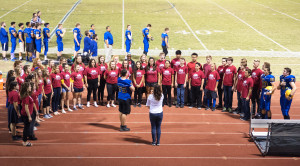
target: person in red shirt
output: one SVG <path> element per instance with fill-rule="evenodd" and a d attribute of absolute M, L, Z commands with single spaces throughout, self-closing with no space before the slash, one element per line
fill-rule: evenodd
<path fill-rule="evenodd" d="M 69 72 L 69 65 L 66 63 L 64 63 L 63 65 L 62 63 L 63 69 L 61 73 L 61 79 L 62 89 L 61 102 L 61 106 L 64 106 L 65 104 L 65 100 L 66 102 L 67 109 L 70 113 L 71 112 L 74 110 L 70 109 L 69 94 L 71 91 L 72 84 L 70 78 L 71 80 L 71 74 Z M 62 109 L 62 113 L 66 113 L 63 107 Z"/>
<path fill-rule="evenodd" d="M 179 66 L 180 66 L 181 50 L 178 50 L 174 53 L 176 54 L 176 58 L 172 59 L 171 64 L 171 68 L 173 68 L 174 72 L 174 78 L 175 79 L 176 75 L 178 65 Z M 177 86 L 174 85 L 174 93 L 173 91 L 174 95 L 174 104 L 179 107 L 179 105 L 177 103 L 178 99 L 177 98 Z M 186 65 L 186 63 L 183 64 Z M 173 81 L 176 82 L 174 81 L 176 80 Z"/>
<path fill-rule="evenodd" d="M 47 68 L 49 73 L 52 73 L 52 68 L 56 67 L 55 66 L 54 60 L 49 60 L 48 65 L 48 67 Z"/>
<path fill-rule="evenodd" d="M 242 85 L 244 78 L 244 74 L 247 67 L 247 62 L 245 63 L 246 62 L 241 62 L 240 66 L 237 73 L 236 79 L 236 83 L 235 88 L 237 92 L 237 99 L 238 103 L 237 107 L 233 112 L 234 114 L 238 114 L 241 113 L 242 104 L 241 93 L 242 89 Z"/>
<path fill-rule="evenodd" d="M 50 102 L 52 98 L 53 94 L 53 91 L 51 79 L 49 75 L 49 71 L 48 69 L 44 69 L 43 71 L 42 69 L 43 76 L 44 86 L 43 93 L 44 91 L 43 96 L 43 104 L 44 118 L 47 119 L 48 119 L 53 117 L 50 115 Z"/>
<path fill-rule="evenodd" d="M 108 92 L 107 101 L 107 107 L 116 107 L 115 103 L 114 105 L 115 95 L 116 91 L 118 90 L 117 81 L 119 75 L 119 71 L 120 70 L 116 69 L 116 63 L 113 61 L 111 61 L 108 68 L 105 72 L 104 75 L 105 80 L 106 78 L 107 86 L 107 94 Z"/>
<path fill-rule="evenodd" d="M 127 60 L 124 60 L 122 64 L 122 66 L 123 67 L 119 68 L 119 76 L 121 76 L 121 72 L 123 69 L 127 70 L 127 79 L 132 80 L 132 68 L 129 67 L 128 62 Z"/>
<path fill-rule="evenodd" d="M 206 77 L 206 87 L 205 87 L 207 95 L 207 105 L 206 110 L 209 110 L 210 108 L 211 99 L 213 102 L 212 107 L 212 111 L 215 111 L 216 107 L 217 89 L 219 83 L 220 77 L 218 73 L 218 71 L 216 71 L 216 66 L 214 62 L 212 65 L 211 63 L 211 68 L 209 73 Z"/>
<path fill-rule="evenodd" d="M 203 81 L 202 81 L 205 77 L 203 72 L 200 69 L 200 63 L 196 63 L 195 65 L 195 69 L 192 74 L 190 74 L 189 78 L 189 82 L 190 86 L 189 87 L 192 94 L 192 99 L 193 99 L 189 108 L 191 108 L 195 107 L 199 109 L 199 110 L 201 109 L 202 101 L 203 85 Z"/>
<path fill-rule="evenodd" d="M 135 67 L 135 61 L 132 60 L 132 55 L 130 53 L 127 55 L 127 59 L 129 67 L 130 68 L 133 70 Z"/>
<path fill-rule="evenodd" d="M 28 139 L 31 140 L 37 140 L 36 136 L 35 138 L 34 130 L 36 123 L 38 123 L 39 122 L 37 118 L 39 115 L 38 108 L 39 110 L 38 103 L 38 90 L 37 92 L 38 85 L 35 84 L 35 82 L 30 82 L 30 85 L 32 90 L 31 95 L 30 95 L 33 100 L 33 106 L 34 110 L 31 117 L 32 117 L 32 120 L 30 124 L 30 135 Z"/>
<path fill-rule="evenodd" d="M 224 69 L 223 83 L 224 97 L 224 107 L 222 111 L 222 112 L 226 112 L 227 111 L 231 113 L 232 113 L 232 101 L 233 93 L 235 90 L 235 86 L 234 88 L 235 83 L 235 79 L 237 71 L 235 66 L 231 64 L 233 63 L 233 57 L 228 57 L 227 60 L 227 65 Z"/>
<path fill-rule="evenodd" d="M 29 75 L 31 71 L 31 67 L 29 65 L 25 65 L 23 69 L 24 69 L 24 73 L 22 77 L 25 81 L 25 78 Z"/>
<path fill-rule="evenodd" d="M 242 108 L 244 115 L 240 120 L 247 121 L 250 119 L 250 101 L 252 93 L 254 83 L 252 78 L 251 77 L 251 69 L 246 69 L 245 72 L 244 81 L 243 79 L 241 95 L 242 101 Z"/>
<path fill-rule="evenodd" d="M 54 113 L 54 115 L 58 115 L 61 113 L 58 113 L 58 109 L 59 109 L 58 107 L 60 103 L 61 87 L 61 79 L 62 81 L 61 77 L 59 67 L 57 64 L 54 68 L 54 70 L 50 76 L 52 84 L 53 90 L 52 105 L 52 109 Z"/>
<path fill-rule="evenodd" d="M 177 68 L 176 66 L 175 81 L 175 86 L 177 89 L 177 101 L 176 108 L 180 107 L 183 108 L 184 106 L 184 95 L 186 86 L 186 82 L 188 82 L 188 69 L 185 64 L 186 63 L 184 58 L 180 58 L 180 64 Z"/>
<path fill-rule="evenodd" d="M 141 104 L 143 92 L 143 88 L 145 83 L 145 79 L 144 74 L 145 76 L 145 70 L 143 69 L 140 61 L 137 61 L 135 65 L 136 67 L 133 73 L 133 84 L 135 88 L 134 97 L 134 107 L 139 106 L 137 107 L 141 107 Z"/>
<path fill-rule="evenodd" d="M 99 85 L 100 87 L 100 74 L 99 67 L 98 69 L 96 65 L 96 61 L 95 59 L 91 59 L 89 62 L 88 66 L 85 70 L 83 75 L 84 75 L 86 81 L 85 85 L 88 91 L 87 96 L 87 107 L 90 107 L 90 102 L 91 94 L 93 93 L 94 106 L 97 107 L 98 107 L 97 102 L 97 89 Z"/>
<path fill-rule="evenodd" d="M 253 63 L 253 67 L 251 76 L 253 80 L 253 87 L 251 100 L 252 104 L 252 113 L 254 116 L 256 111 L 259 115 L 261 113 L 260 106 L 260 101 L 261 85 L 262 79 L 261 81 L 261 76 L 263 73 L 263 71 L 259 68 L 260 62 L 260 60 L 258 59 L 254 59 Z"/>
<path fill-rule="evenodd" d="M 22 105 L 21 116 L 24 124 L 23 133 L 23 146 L 27 146 L 28 147 L 33 145 L 29 142 L 28 143 L 28 139 L 30 136 L 30 124 L 32 121 L 32 116 L 34 104 L 34 102 L 31 96 L 30 95 L 32 92 L 31 86 L 29 82 L 26 82 L 22 84 L 22 87 L 20 93 L 20 97 Z"/>
<path fill-rule="evenodd" d="M 63 57 L 59 59 L 61 60 L 60 61 L 59 68 L 60 72 L 63 72 L 64 68 L 63 69 L 63 64 L 67 63 L 66 59 Z"/>
<path fill-rule="evenodd" d="M 16 67 L 14 71 L 15 71 L 16 79 L 17 82 L 19 86 L 20 89 L 21 87 L 21 86 L 25 81 L 26 80 L 22 78 L 24 77 L 21 76 L 22 69 L 20 67 Z"/>
<path fill-rule="evenodd" d="M 85 66 L 83 62 L 82 63 L 82 59 L 81 55 L 77 55 L 75 58 L 74 62 L 71 68 L 71 71 L 72 73 L 75 72 L 76 69 L 76 65 L 79 65 L 79 71 L 77 71 L 81 74 L 83 74 L 84 70 L 85 70 Z"/>
<path fill-rule="evenodd" d="M 164 68 L 160 69 L 161 80 L 162 88 L 164 96 L 163 106 L 166 105 L 168 105 L 170 107 L 172 106 L 171 99 L 171 93 L 172 85 L 174 85 L 174 71 L 170 66 L 170 62 L 171 61 L 167 60 L 165 62 Z"/>
<path fill-rule="evenodd" d="M 112 58 L 116 65 L 116 69 L 119 70 L 122 66 L 122 65 L 119 61 L 119 56 L 115 55 L 116 56 L 112 56 L 114 57 Z"/>
<path fill-rule="evenodd" d="M 148 63 L 148 64 L 146 68 L 146 96 L 150 95 L 151 93 L 152 90 L 153 92 L 154 87 L 157 83 L 160 84 L 160 72 L 159 68 L 155 65 L 155 61 L 153 57 L 150 57 Z"/>
<path fill-rule="evenodd" d="M 165 58 L 165 53 L 160 53 L 159 58 L 160 56 L 160 59 L 156 61 L 156 65 L 160 70 L 164 68 L 165 66 L 166 59 Z"/>
<path fill-rule="evenodd" d="M 98 88 L 98 104 L 102 105 L 103 106 L 105 105 L 103 101 L 104 95 L 104 91 L 106 83 L 106 80 L 104 78 L 104 74 L 108 67 L 106 63 L 105 62 L 105 57 L 101 55 L 101 56 L 98 57 L 98 69 L 100 72 L 100 86 Z"/>
<path fill-rule="evenodd" d="M 191 57 L 192 59 L 192 61 L 187 64 L 189 77 L 190 77 L 195 70 L 195 66 L 197 62 L 198 63 L 197 61 L 198 55 L 197 53 L 192 53 Z M 191 84 L 187 83 L 186 90 L 187 94 L 186 92 L 187 104 L 188 106 L 191 105 L 192 101 L 192 93 L 191 93 L 189 85 Z M 202 67 L 200 63 L 199 62 L 200 66 L 200 70 L 202 70 Z M 202 99 L 202 96 L 201 97 Z"/>
<path fill-rule="evenodd" d="M 37 68 L 44 69 L 43 65 L 42 64 L 42 60 L 41 62 L 40 58 L 36 58 L 33 60 L 33 64 L 31 70 L 31 71 L 35 71 L 36 69 Z"/>
<path fill-rule="evenodd" d="M 145 70 L 148 64 L 147 60 L 146 56 L 147 57 L 144 53 L 140 58 L 140 61 L 143 69 Z"/>
<path fill-rule="evenodd" d="M 71 80 L 73 87 L 73 89 L 71 88 L 73 91 L 73 110 L 77 110 L 76 105 L 78 102 L 78 108 L 83 109 L 84 109 L 83 107 L 81 98 L 83 90 L 83 76 L 80 70 L 82 66 L 79 65 L 81 64 L 77 64 L 75 67 L 75 71 L 71 73 Z"/>
<path fill-rule="evenodd" d="M 219 66 L 217 70 L 219 74 L 220 78 L 218 85 L 218 91 L 219 103 L 217 107 L 217 108 L 222 109 L 223 107 L 223 91 L 222 87 L 223 83 L 224 69 L 226 65 L 226 62 L 227 58 L 222 58 L 222 65 Z"/>
<path fill-rule="evenodd" d="M 213 56 L 209 55 L 207 56 L 206 57 L 206 62 L 203 66 L 203 71 L 205 76 L 205 80 L 203 86 L 204 92 L 203 101 L 203 105 L 205 106 L 207 102 L 207 98 L 206 93 L 207 95 L 206 91 L 208 90 L 205 89 L 207 81 L 208 75 L 211 71 L 211 65 L 212 57 Z M 216 71 L 216 68 L 215 69 Z"/>

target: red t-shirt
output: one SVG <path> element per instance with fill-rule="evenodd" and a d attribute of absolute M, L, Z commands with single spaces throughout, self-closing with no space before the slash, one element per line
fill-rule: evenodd
<path fill-rule="evenodd" d="M 109 70 L 111 71 L 106 70 L 105 72 L 106 78 L 106 82 L 110 84 L 117 84 L 117 80 L 119 75 L 119 73 L 117 69 L 113 70 Z"/>
<path fill-rule="evenodd" d="M 150 67 L 149 70 L 146 71 L 146 82 L 149 83 L 157 83 L 158 79 L 158 73 L 160 72 L 158 67 L 157 66 L 155 71 L 154 72 L 153 67 Z"/>
<path fill-rule="evenodd" d="M 171 67 L 175 70 L 173 71 L 177 71 L 177 67 L 180 66 L 180 58 L 174 58 L 171 62 Z M 185 62 L 185 64 L 186 64 L 186 63 Z"/>
<path fill-rule="evenodd" d="M 255 85 L 252 85 L 256 88 L 262 89 L 261 88 L 261 86 L 260 85 L 262 81 L 261 80 L 261 76 L 263 73 L 264 72 L 260 69 L 258 68 L 256 69 L 252 69 L 252 74 L 251 76 L 253 80 L 253 84 Z"/>
<path fill-rule="evenodd" d="M 99 68 L 96 67 L 92 68 L 87 67 L 84 71 L 83 74 L 83 75 L 87 76 L 87 79 L 90 80 L 97 79 L 100 74 Z"/>
<path fill-rule="evenodd" d="M 8 94 L 9 98 L 8 96 L 8 102 L 11 104 L 15 103 L 13 102 L 18 102 L 19 105 L 20 103 L 20 96 L 18 91 L 16 90 L 12 90 L 14 91 L 10 91 Z"/>
<path fill-rule="evenodd" d="M 127 71 L 127 75 L 126 79 L 128 79 L 132 74 L 132 68 L 126 69 Z M 123 70 L 122 66 L 120 69 L 119 67 L 119 75 L 121 75 L 121 71 Z"/>
<path fill-rule="evenodd" d="M 233 81 L 234 76 L 237 72 L 236 68 L 233 64 L 232 66 L 225 66 L 224 71 L 225 76 L 223 82 L 224 85 L 227 86 L 233 86 L 234 80 Z"/>
<path fill-rule="evenodd" d="M 79 89 L 83 88 L 83 75 L 79 72 L 74 72 L 71 74 L 71 78 L 74 82 L 73 83 L 74 87 Z"/>
<path fill-rule="evenodd" d="M 52 72 L 52 68 L 48 67 L 47 68 L 50 75 Z"/>
<path fill-rule="evenodd" d="M 189 76 L 190 75 L 195 71 L 195 66 L 197 62 L 190 62 L 187 64 Z M 200 63 L 200 70 L 202 70 L 202 67 Z"/>
<path fill-rule="evenodd" d="M 57 73 L 53 73 L 49 76 L 51 77 L 52 85 L 53 88 L 61 87 L 61 78 L 62 80 L 61 75 L 60 73 L 56 74 Z"/>
<path fill-rule="evenodd" d="M 63 79 L 66 86 L 69 87 L 70 87 L 70 82 L 71 74 L 68 72 L 62 72 L 61 75 L 62 79 Z"/>
<path fill-rule="evenodd" d="M 83 74 L 82 73 L 84 72 L 85 68 L 85 67 L 84 63 L 78 65 L 80 66 L 79 73 Z M 75 63 L 74 63 L 71 68 L 71 71 L 72 73 L 75 72 Z"/>
<path fill-rule="evenodd" d="M 21 77 L 17 77 L 16 80 L 19 86 L 19 89 L 21 89 L 21 87 L 25 80 Z"/>
<path fill-rule="evenodd" d="M 32 95 L 31 93 L 32 100 L 33 98 L 34 103 L 36 106 L 37 110 L 39 110 L 38 97 L 39 93 L 38 95 L 38 91 L 34 90 L 36 91 L 33 91 Z"/>
<path fill-rule="evenodd" d="M 22 76 L 23 80 L 25 81 L 25 80 L 28 75 L 29 74 L 24 73 Z"/>
<path fill-rule="evenodd" d="M 166 60 L 157 60 L 156 63 L 156 67 L 160 68 L 158 69 L 162 69 L 166 66 L 165 65 Z"/>
<path fill-rule="evenodd" d="M 162 68 L 160 72 L 162 75 L 162 85 L 171 85 L 172 83 L 172 75 L 174 75 L 174 70 L 170 67 L 168 68 Z"/>
<path fill-rule="evenodd" d="M 251 77 L 249 78 L 244 78 L 242 85 L 242 90 L 241 92 L 242 98 L 247 98 L 249 91 L 250 88 L 253 87 L 254 83 L 252 78 Z M 250 94 L 249 98 L 251 99 L 252 94 Z"/>
<path fill-rule="evenodd" d="M 40 79 L 38 79 L 38 94 L 41 94 L 42 93 L 42 89 L 44 84 L 44 82 L 42 78 Z"/>
<path fill-rule="evenodd" d="M 245 72 L 241 70 L 239 70 L 238 75 L 237 90 L 239 92 L 243 91 L 242 90 L 242 86 L 245 74 Z"/>
<path fill-rule="evenodd" d="M 143 63 L 141 64 L 143 69 L 146 69 L 147 65 L 147 63 Z"/>
<path fill-rule="evenodd" d="M 122 66 L 122 64 L 121 63 L 117 63 L 116 65 L 116 69 L 119 70 Z"/>
<path fill-rule="evenodd" d="M 193 72 L 190 77 L 191 81 L 191 85 L 194 86 L 201 86 L 202 80 L 203 79 L 205 78 L 204 74 L 200 69 L 198 72 L 196 71 Z"/>
<path fill-rule="evenodd" d="M 188 74 L 188 68 L 184 65 L 185 66 L 180 66 L 180 64 L 177 68 L 176 72 L 177 76 L 177 84 L 184 84 L 185 82 L 186 74 Z"/>
<path fill-rule="evenodd" d="M 205 75 L 205 78 L 207 78 L 209 73 L 211 72 L 211 64 L 209 64 L 205 63 L 203 66 L 203 71 Z M 216 68 L 215 69 L 216 71 Z"/>
<path fill-rule="evenodd" d="M 225 67 L 222 65 L 220 65 L 217 70 L 219 74 L 220 78 L 219 82 L 218 87 L 222 87 L 221 86 L 223 82 L 224 70 Z"/>
<path fill-rule="evenodd" d="M 27 114 L 25 110 L 25 106 L 27 103 L 29 110 L 31 116 L 33 112 L 33 105 L 34 101 L 31 96 L 28 96 L 23 99 L 22 100 L 22 106 L 21 115 L 26 116 L 27 116 Z"/>
<path fill-rule="evenodd" d="M 59 68 L 60 72 L 63 72 L 64 70 L 62 65 L 59 65 Z"/>
<path fill-rule="evenodd" d="M 44 80 L 44 93 L 47 94 L 51 93 L 52 91 L 51 87 L 52 83 L 51 85 L 51 80 L 48 76 L 48 79 L 47 77 L 45 82 Z"/>
<path fill-rule="evenodd" d="M 207 77 L 206 76 L 207 80 L 207 83 L 205 89 L 212 91 L 214 91 L 216 87 L 216 84 L 217 80 L 220 80 L 220 75 L 219 77 L 218 71 L 214 70 L 216 71 L 210 72 L 209 73 Z"/>
<path fill-rule="evenodd" d="M 100 76 L 101 74 L 100 79 L 103 79 L 104 78 L 104 74 L 108 67 L 106 63 L 102 64 L 98 64 L 98 69 L 100 72 Z"/>
<path fill-rule="evenodd" d="M 135 79 L 137 84 L 140 84 L 142 80 L 142 78 L 145 74 L 145 70 L 137 70 L 136 73 L 136 78 Z M 144 85 L 144 83 L 142 83 L 140 87 L 143 87 Z M 136 87 L 135 83 L 134 86 Z"/>

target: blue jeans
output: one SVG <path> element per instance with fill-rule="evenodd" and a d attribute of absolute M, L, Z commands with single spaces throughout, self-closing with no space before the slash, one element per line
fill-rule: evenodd
<path fill-rule="evenodd" d="M 43 97 L 42 94 L 39 94 L 38 96 L 38 100 L 39 108 L 40 108 L 42 97 Z"/>
<path fill-rule="evenodd" d="M 184 84 L 178 84 L 177 89 L 177 104 L 180 105 L 184 105 L 184 97 L 185 91 Z"/>
<path fill-rule="evenodd" d="M 60 102 L 61 88 L 62 87 L 56 87 L 58 88 L 53 88 L 53 94 L 54 92 L 52 99 L 52 108 L 53 112 L 54 112 L 58 111 L 58 107 Z"/>
<path fill-rule="evenodd" d="M 225 86 L 224 84 L 223 88 L 224 92 L 224 107 L 228 109 L 231 108 L 232 108 L 232 97 L 233 95 L 232 86 Z"/>
<path fill-rule="evenodd" d="M 241 109 L 244 113 L 244 119 L 250 119 L 250 100 L 246 100 L 246 98 L 242 98 L 242 109 Z"/>
<path fill-rule="evenodd" d="M 161 123 L 163 119 L 163 112 L 159 113 L 155 113 L 157 114 L 150 113 L 149 115 L 151 124 L 152 142 L 153 143 L 160 144 L 161 128 Z"/>

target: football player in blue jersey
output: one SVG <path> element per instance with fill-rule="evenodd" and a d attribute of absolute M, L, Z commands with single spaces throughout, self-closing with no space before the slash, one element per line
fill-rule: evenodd
<path fill-rule="evenodd" d="M 131 25 L 127 25 L 127 29 L 125 33 L 126 40 L 125 43 L 126 47 L 126 51 L 127 55 L 130 54 L 130 50 L 132 42 L 132 38 Z M 125 60 L 127 60 L 127 56 L 126 55 Z"/>
<path fill-rule="evenodd" d="M 143 37 L 144 49 L 143 53 L 146 55 L 147 55 L 149 47 L 149 42 L 150 38 L 152 41 L 153 39 L 151 36 L 149 32 L 152 26 L 150 25 L 152 24 L 148 24 L 147 27 L 142 30 Z"/>
<path fill-rule="evenodd" d="M 50 35 L 50 28 L 49 30 L 50 24 L 48 23 L 46 23 L 44 24 L 45 28 L 43 28 L 43 35 L 44 39 L 43 37 L 44 49 L 44 60 L 47 60 L 48 46 Z"/>
<path fill-rule="evenodd" d="M 11 61 L 14 61 L 15 59 L 14 54 L 16 47 L 17 42 L 16 44 L 17 39 L 18 35 L 17 37 L 17 32 L 15 28 L 16 24 L 15 22 L 11 22 L 11 27 L 9 29 L 9 33 L 11 37 L 11 44 L 12 42 L 11 49 Z"/>
<path fill-rule="evenodd" d="M 275 78 L 272 74 L 269 67 L 264 67 L 264 75 L 263 73 L 261 77 L 262 83 L 262 87 L 260 103 L 260 107 L 263 119 L 271 119 L 271 112 L 270 108 L 271 104 L 271 97 L 275 90 L 276 90 L 275 83 Z"/>
<path fill-rule="evenodd" d="M 39 58 L 39 56 L 41 52 L 42 43 L 41 38 L 42 38 L 41 29 L 41 24 L 38 23 L 36 26 L 36 29 L 34 31 L 35 38 L 36 52 L 36 58 Z"/>
<path fill-rule="evenodd" d="M 25 46 L 24 31 L 24 25 L 23 23 L 19 23 L 18 25 L 20 29 L 18 30 L 19 46 L 19 60 L 20 60 L 24 59 L 22 57 L 22 53 L 26 52 L 25 51 Z"/>
<path fill-rule="evenodd" d="M 57 54 L 57 60 L 59 61 L 61 57 L 63 49 L 63 43 L 62 39 L 64 36 L 66 31 L 65 30 L 64 28 L 63 30 L 63 26 L 62 24 L 58 24 L 58 29 L 56 31 L 57 41 L 56 39 L 58 51 Z"/>
<path fill-rule="evenodd" d="M 7 60 L 6 55 L 7 50 L 8 52 L 8 34 L 6 30 L 5 31 L 6 24 L 5 22 L 1 22 L 1 29 L 0 36 L 2 47 L 2 54 L 3 60 Z"/>
<path fill-rule="evenodd" d="M 291 69 L 287 67 L 288 68 L 284 68 L 283 75 L 280 76 L 280 83 L 277 88 L 279 90 L 280 88 L 280 102 L 282 114 L 285 120 L 286 119 L 290 119 L 289 112 L 292 101 L 292 99 L 295 93 L 297 88 L 295 84 L 296 80 L 295 76 L 293 75 L 291 75 L 292 70 Z M 290 94 L 286 94 L 287 91 L 290 91 Z"/>
<path fill-rule="evenodd" d="M 30 37 L 34 34 L 31 34 L 32 30 L 31 28 L 31 24 L 30 22 L 26 22 L 26 26 L 27 26 L 24 31 L 26 46 L 26 61 L 30 61 L 30 57 L 32 60 L 32 54 L 34 50 L 34 47 L 32 43 L 32 38 Z"/>
<path fill-rule="evenodd" d="M 93 23 L 91 26 L 91 29 L 89 30 L 90 38 L 93 39 L 93 35 L 97 34 L 95 32 L 95 25 Z"/>
<path fill-rule="evenodd" d="M 163 35 L 161 35 L 162 41 L 162 47 L 163 51 L 167 57 L 169 45 L 168 41 L 169 43 L 169 38 L 168 34 L 169 32 L 169 28 L 165 28 L 165 32 L 161 34 Z"/>
<path fill-rule="evenodd" d="M 82 35 L 80 31 L 80 23 L 77 23 L 75 28 L 73 29 L 74 41 L 75 46 L 74 57 L 76 57 L 78 52 L 79 52 L 80 48 L 81 41 L 82 37 Z"/>

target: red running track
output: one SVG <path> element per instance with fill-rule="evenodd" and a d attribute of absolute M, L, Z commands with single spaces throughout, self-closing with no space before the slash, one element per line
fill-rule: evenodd
<path fill-rule="evenodd" d="M 245 166 L 260 165 L 270 165 L 274 166 L 289 165 L 300 165 L 300 158 L 296 157 L 284 157 L 272 156 L 262 157 L 259 151 L 253 142 L 248 141 L 249 122 L 244 122 L 239 120 L 239 116 L 227 113 L 222 113 L 219 109 L 214 112 L 187 108 L 164 107 L 164 117 L 162 125 L 162 129 L 161 146 L 157 147 L 151 146 L 151 134 L 148 110 L 143 104 L 142 108 L 136 108 L 132 107 L 132 113 L 128 118 L 128 126 L 132 130 L 129 132 L 119 132 L 119 126 L 118 109 L 102 107 L 96 108 L 92 106 L 78 111 L 57 116 L 42 123 L 36 132 L 39 141 L 32 142 L 34 147 L 25 147 L 21 146 L 21 142 L 13 142 L 7 128 L 7 112 L 5 106 L 5 92 L 1 91 L 0 96 L 0 165 L 6 166 L 25 165 L 37 166 L 70 165 L 74 166 L 91 165 L 161 165 L 165 166 L 184 165 L 223 165 L 227 166 L 241 165 Z M 272 98 L 272 105 L 273 119 L 282 119 L 279 102 L 279 91 L 276 91 Z M 300 119 L 300 114 L 299 110 L 300 106 L 299 98 L 300 92 L 298 91 L 294 99 L 290 113 L 292 119 Z M 236 96 L 234 96 L 234 105 L 236 105 Z M 23 129 L 18 129 L 21 133 Z"/>

